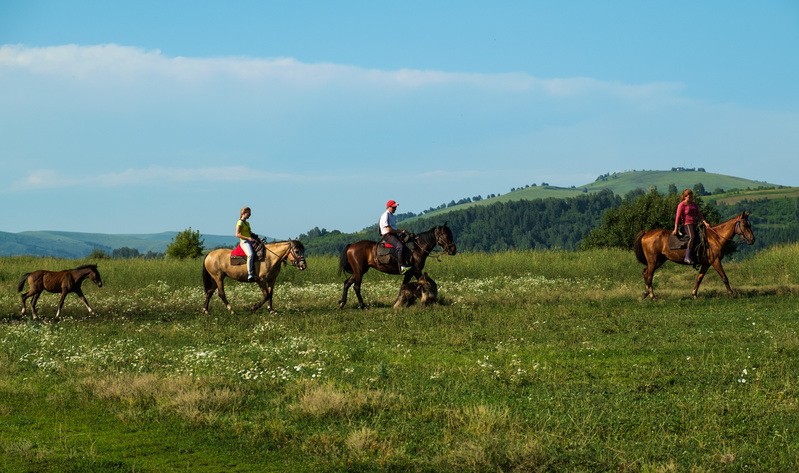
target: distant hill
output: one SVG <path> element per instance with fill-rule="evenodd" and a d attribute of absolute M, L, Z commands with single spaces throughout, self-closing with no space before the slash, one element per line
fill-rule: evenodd
<path fill-rule="evenodd" d="M 562 187 L 552 186 L 545 183 L 529 185 L 498 196 L 449 206 L 427 212 L 416 217 L 437 217 L 454 210 L 461 210 L 474 206 L 490 205 L 501 202 L 555 198 L 560 199 L 574 197 L 582 194 L 598 192 L 608 189 L 617 195 L 622 196 L 637 189 L 647 190 L 654 185 L 661 192 L 667 192 L 669 187 L 674 184 L 678 189 L 691 188 L 701 183 L 707 192 L 715 194 L 719 191 L 771 189 L 785 187 L 775 184 L 695 170 L 672 170 L 670 171 L 631 171 L 616 173 L 609 173 L 598 177 L 594 182 L 580 186 L 570 187 Z"/>
<path fill-rule="evenodd" d="M 102 234 L 52 231 L 30 231 L 17 233 L 0 232 L 0 256 L 32 255 L 74 259 L 88 256 L 95 250 L 100 250 L 110 255 L 113 250 L 126 247 L 136 249 L 142 254 L 153 253 L 164 253 L 167 247 L 179 232 L 166 232 L 154 234 Z M 201 235 L 205 248 L 209 249 L 221 246 L 232 246 L 236 244 L 236 237 L 215 235 Z"/>

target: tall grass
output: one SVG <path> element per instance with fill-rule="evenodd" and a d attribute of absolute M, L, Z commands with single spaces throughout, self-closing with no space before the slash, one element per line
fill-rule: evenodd
<path fill-rule="evenodd" d="M 273 295 L 278 315 L 245 310 L 261 296 L 255 286 L 230 282 L 227 294 L 237 312 L 231 316 L 216 298 L 208 315 L 202 315 L 201 261 L 99 261 L 104 288 L 84 283 L 84 292 L 99 315 L 89 316 L 73 295 L 68 298 L 61 321 L 52 321 L 57 295 L 43 295 L 38 307 L 45 321 L 20 320 L 16 284 L 21 274 L 38 268 L 63 269 L 85 262 L 30 258 L 0 259 L 0 459 L 8 471 L 201 470 L 347 471 L 356 470 L 437 471 L 623 470 L 640 471 L 790 471 L 799 466 L 799 417 L 797 304 L 799 245 L 785 245 L 724 266 L 739 297 L 730 299 L 712 269 L 704 281 L 697 301 L 689 298 L 696 271 L 668 264 L 655 273 L 656 302 L 642 301 L 641 267 L 630 253 L 617 251 L 463 254 L 430 259 L 426 270 L 438 282 L 442 303 L 428 308 L 391 309 L 399 279 L 370 270 L 362 287 L 369 309 L 337 308 L 345 275 L 337 275 L 337 258 L 309 256 L 307 272 L 284 267 Z"/>

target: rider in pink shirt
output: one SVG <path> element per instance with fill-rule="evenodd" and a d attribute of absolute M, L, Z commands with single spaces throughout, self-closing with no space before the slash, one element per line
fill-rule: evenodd
<path fill-rule="evenodd" d="M 689 236 L 688 246 L 685 251 L 684 262 L 688 264 L 695 264 L 693 257 L 693 253 L 697 240 L 697 225 L 700 221 L 706 226 L 709 226 L 698 206 L 693 200 L 693 191 L 690 189 L 685 189 L 682 194 L 682 198 L 677 208 L 673 233 L 677 234 L 679 225 L 682 223 Z"/>

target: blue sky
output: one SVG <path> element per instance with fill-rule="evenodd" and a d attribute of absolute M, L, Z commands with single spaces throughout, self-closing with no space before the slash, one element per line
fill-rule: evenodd
<path fill-rule="evenodd" d="M 667 169 L 681 166 L 790 186 L 799 186 L 799 2 L 793 1 L 485 1 L 319 2 L 301 1 L 72 1 L 0 0 L 0 207 L 0 231 L 53 230 L 111 233 L 151 233 L 192 228 L 206 234 L 231 234 L 241 206 L 251 205 L 253 231 L 276 238 L 292 238 L 315 227 L 353 232 L 376 222 L 388 198 L 399 201 L 399 212 L 417 212 L 460 198 L 503 193 L 526 184 L 583 185 L 608 172 Z"/>

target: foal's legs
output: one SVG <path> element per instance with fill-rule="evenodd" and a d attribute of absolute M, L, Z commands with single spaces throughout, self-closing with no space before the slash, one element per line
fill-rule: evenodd
<path fill-rule="evenodd" d="M 90 306 L 86 298 L 82 292 L 83 291 L 79 288 L 74 291 L 78 297 L 85 306 L 90 314 L 94 315 L 95 314 L 93 310 Z"/>
<path fill-rule="evenodd" d="M 60 295 L 57 307 L 56 316 L 55 314 L 56 319 L 60 318 L 60 314 L 66 297 L 68 293 L 68 291 L 64 290 L 62 290 L 60 294 Z"/>
<path fill-rule="evenodd" d="M 41 292 L 34 294 L 31 298 L 31 305 L 32 319 L 37 319 L 38 317 L 36 306 L 38 302 L 38 300 L 41 294 Z"/>

